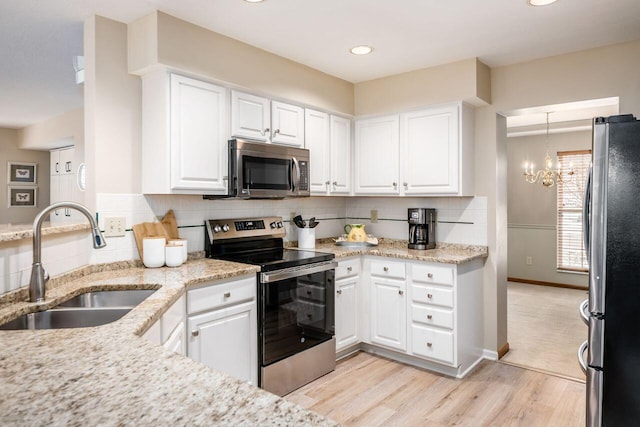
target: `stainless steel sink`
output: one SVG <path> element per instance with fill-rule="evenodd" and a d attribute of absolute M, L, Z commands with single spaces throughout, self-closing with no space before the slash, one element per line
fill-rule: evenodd
<path fill-rule="evenodd" d="M 11 321 L 0 326 L 0 330 L 50 329 L 70 328 L 74 328 L 98 326 L 110 323 L 121 318 L 133 308 L 97 308 L 86 309 L 82 308 L 52 309 L 23 315 Z"/>
<path fill-rule="evenodd" d="M 157 290 L 114 290 L 112 291 L 100 291 L 83 293 L 60 304 L 56 307 L 74 307 L 93 308 L 116 307 L 134 307 L 153 294 Z"/>

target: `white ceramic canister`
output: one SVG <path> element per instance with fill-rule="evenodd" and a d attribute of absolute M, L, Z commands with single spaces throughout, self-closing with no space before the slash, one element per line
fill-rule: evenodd
<path fill-rule="evenodd" d="M 179 239 L 170 239 L 168 240 L 168 244 L 173 245 L 173 244 L 180 245 L 182 246 L 183 256 L 182 255 L 183 263 L 187 261 L 188 257 L 188 250 L 187 239 L 181 238 L 177 238 Z"/>
<path fill-rule="evenodd" d="M 146 267 L 151 268 L 162 267 L 165 263 L 165 249 L 166 239 L 163 237 L 145 237 L 143 240 L 143 263 Z"/>
<path fill-rule="evenodd" d="M 304 228 L 298 228 L 298 248 L 305 249 L 315 249 L 315 228 L 310 228 L 306 227 Z"/>
<path fill-rule="evenodd" d="M 165 247 L 165 262 L 168 267 L 177 267 L 183 264 L 183 248 L 182 244 L 176 243 L 172 244 L 167 244 Z"/>

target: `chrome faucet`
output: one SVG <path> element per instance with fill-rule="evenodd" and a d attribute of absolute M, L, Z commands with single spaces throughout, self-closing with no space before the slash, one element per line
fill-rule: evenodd
<path fill-rule="evenodd" d="M 41 260 L 41 230 L 42 224 L 51 211 L 61 208 L 70 208 L 79 211 L 88 219 L 92 229 L 91 231 L 93 239 L 93 247 L 97 249 L 107 246 L 103 236 L 91 212 L 84 206 L 78 203 L 72 202 L 59 202 L 49 206 L 37 215 L 34 221 L 33 236 L 33 261 L 29 289 L 30 302 L 39 302 L 45 300 L 45 285 L 49 278 L 48 274 L 42 265 Z"/>

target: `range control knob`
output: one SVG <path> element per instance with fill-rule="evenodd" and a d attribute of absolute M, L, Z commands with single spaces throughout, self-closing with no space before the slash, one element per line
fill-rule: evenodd
<path fill-rule="evenodd" d="M 219 233 L 221 230 L 221 226 L 218 224 L 216 224 L 213 229 L 214 233 Z"/>
<path fill-rule="evenodd" d="M 277 226 L 276 222 L 275 221 L 270 223 L 270 227 L 271 229 L 275 229 Z"/>
<path fill-rule="evenodd" d="M 283 228 L 283 223 L 282 221 L 278 221 L 277 224 L 277 228 Z"/>
<path fill-rule="evenodd" d="M 224 224 L 222 227 L 222 231 L 226 233 L 227 232 L 229 231 L 229 227 L 228 224 Z"/>

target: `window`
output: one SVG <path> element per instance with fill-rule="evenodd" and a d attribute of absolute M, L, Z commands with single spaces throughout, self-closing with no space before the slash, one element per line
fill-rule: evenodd
<path fill-rule="evenodd" d="M 557 152 L 558 160 L 564 181 L 558 183 L 557 188 L 557 268 L 560 270 L 582 272 L 588 272 L 588 267 L 583 238 L 583 227 L 582 218 L 585 183 L 591 159 L 591 150 Z M 569 179 L 567 174 L 572 168 L 574 173 Z"/>

